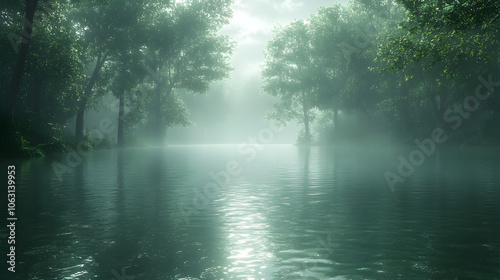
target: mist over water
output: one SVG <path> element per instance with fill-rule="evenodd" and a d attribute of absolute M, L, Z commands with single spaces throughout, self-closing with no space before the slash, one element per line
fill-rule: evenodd
<path fill-rule="evenodd" d="M 4 1 L 0 6 L 0 136 L 0 164 L 4 189 L 0 207 L 4 214 L 0 227 L 0 279 L 223 280 L 242 279 L 413 280 L 498 280 L 500 276 L 500 48 L 500 1 L 284 0 L 179 0 L 43 1 Z"/>
<path fill-rule="evenodd" d="M 472 149 L 460 152 L 441 149 L 392 193 L 385 180 L 383 173 L 397 167 L 397 154 L 404 153 L 402 149 L 358 147 L 299 147 L 291 145 L 267 145 L 254 153 L 240 153 L 238 145 L 200 145 L 196 146 L 171 146 L 163 148 L 139 148 L 94 152 L 60 182 L 52 172 L 49 158 L 20 162 L 18 168 L 23 175 L 18 181 L 19 210 L 18 247 L 19 271 L 13 279 L 112 279 L 113 271 L 121 274 L 121 269 L 136 279 L 261 279 L 452 279 L 493 279 L 499 274 L 500 260 L 499 218 L 500 180 L 495 163 L 499 154 Z"/>

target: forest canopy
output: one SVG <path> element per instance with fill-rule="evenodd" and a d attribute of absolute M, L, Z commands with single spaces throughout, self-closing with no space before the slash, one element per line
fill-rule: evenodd
<path fill-rule="evenodd" d="M 229 23 L 233 13 L 231 0 L 190 0 L 186 1 L 118 0 L 39 0 L 9 1 L 1 3 L 0 48 L 2 81 L 0 89 L 1 111 L 0 128 L 7 132 L 1 135 L 2 156 L 39 156 L 45 153 L 62 151 L 69 142 L 89 149 L 110 146 L 122 147 L 138 144 L 137 139 L 147 139 L 148 145 L 164 145 L 167 128 L 191 125 L 189 111 L 178 93 L 202 94 L 208 92 L 212 83 L 229 78 L 232 70 L 231 57 L 236 48 L 236 41 L 219 31 Z M 280 126 L 295 122 L 303 128 L 296 141 L 300 144 L 331 144 L 356 141 L 371 141 L 372 137 L 407 144 L 420 137 L 428 137 L 435 128 L 446 129 L 450 137 L 448 143 L 484 145 L 498 143 L 500 136 L 497 128 L 500 123 L 500 100 L 497 94 L 500 1 L 351 0 L 347 5 L 336 4 L 321 8 L 307 18 L 276 26 L 264 51 L 265 61 L 262 67 L 262 91 L 277 100 L 273 110 L 266 117 Z M 114 119 L 104 121 L 100 134 L 113 134 L 111 140 L 93 136 L 85 127 L 85 114 L 91 109 L 102 106 L 110 98 L 114 100 Z M 74 122 L 74 131 L 68 134 L 69 122 Z"/>
<path fill-rule="evenodd" d="M 217 33 L 232 17 L 231 0 L 204 1 L 200 0 L 179 1 L 119 0 L 103 1 L 27 0 L 22 3 L 18 1 L 2 1 L 0 33 L 3 39 L 0 43 L 2 64 L 0 70 L 3 77 L 0 92 L 2 103 L 2 113 L 1 128 L 9 133 L 2 135 L 3 153 L 21 154 L 31 156 L 50 150 L 62 151 L 65 142 L 86 140 L 89 147 L 102 145 L 101 141 L 91 138 L 84 130 L 84 116 L 86 111 L 100 105 L 105 95 L 113 95 L 118 101 L 116 120 L 116 146 L 126 146 L 126 136 L 139 126 L 152 144 L 164 144 L 166 127 L 190 125 L 189 114 L 177 90 L 194 93 L 206 93 L 211 83 L 228 78 L 231 71 L 230 58 L 236 44 L 230 37 Z M 76 126 L 73 136 L 64 135 L 63 129 L 71 118 L 76 116 Z"/>
<path fill-rule="evenodd" d="M 306 19 L 297 20 L 285 26 L 276 26 L 272 39 L 265 50 L 266 60 L 262 73 L 264 80 L 263 91 L 280 99 L 268 117 L 281 125 L 296 120 L 304 128 L 299 140 L 304 143 L 311 143 L 312 139 L 322 143 L 366 139 L 366 136 L 383 135 L 408 143 L 417 137 L 428 137 L 435 127 L 451 129 L 449 143 L 494 144 L 500 140 L 497 128 L 500 123 L 500 99 L 494 92 L 498 80 L 499 13 L 500 1 L 368 1 L 352 1 L 346 6 L 336 4 L 320 10 Z M 476 89 L 482 84 L 485 88 L 478 94 Z"/>

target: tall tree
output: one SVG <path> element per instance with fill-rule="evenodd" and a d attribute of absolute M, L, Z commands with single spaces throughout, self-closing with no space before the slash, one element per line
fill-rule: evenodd
<path fill-rule="evenodd" d="M 125 8 L 123 1 L 112 1 L 95 4 L 91 1 L 85 1 L 75 6 L 71 13 L 74 19 L 74 23 L 78 28 L 78 33 L 81 34 L 82 46 L 82 54 L 88 66 L 93 69 L 87 71 L 87 77 L 84 83 L 84 91 L 79 103 L 76 115 L 75 132 L 75 139 L 81 139 L 84 135 L 84 118 L 85 112 L 94 102 L 103 96 L 95 94 L 94 88 L 99 81 L 102 75 L 102 70 L 106 63 L 110 61 L 111 53 L 116 46 L 115 42 L 119 39 L 120 31 L 126 28 L 127 21 L 116 19 L 123 17 L 119 12 Z M 102 93 L 106 91 L 99 91 Z"/>
<path fill-rule="evenodd" d="M 412 82 L 416 87 L 431 85 L 422 96 L 432 109 L 436 126 L 443 127 L 443 116 L 448 106 L 464 98 L 462 92 L 464 79 L 470 81 L 475 76 L 489 72 L 497 67 L 499 40 L 498 21 L 499 1 L 435 1 L 399 1 L 406 9 L 408 18 L 401 22 L 401 32 L 395 32 L 390 36 L 390 40 L 380 48 L 377 59 L 386 63 L 382 70 L 402 72 L 408 80 L 417 80 Z"/>
<path fill-rule="evenodd" d="M 314 55 L 322 59 L 317 59 L 319 65 L 323 70 L 318 76 L 319 88 L 318 92 L 317 105 L 321 110 L 333 110 L 333 126 L 336 131 L 339 126 L 339 110 L 342 110 L 342 93 L 345 80 L 343 76 L 344 71 L 347 67 L 350 59 L 350 53 L 345 51 L 349 48 L 347 37 L 347 31 L 346 26 L 348 23 L 346 18 L 343 14 L 345 13 L 345 8 L 340 5 L 336 4 L 326 8 L 320 8 L 317 14 L 312 15 L 310 19 L 312 32 L 311 43 L 314 48 Z"/>
<path fill-rule="evenodd" d="M 120 147 L 124 146 L 125 111 L 126 93 L 134 93 L 133 89 L 143 80 L 144 74 L 142 59 L 143 59 L 143 54 L 141 50 L 146 45 L 146 39 L 144 26 L 142 20 L 148 16 L 145 12 L 145 1 L 139 0 L 133 1 L 115 0 L 114 6 L 117 14 L 114 18 L 115 28 L 114 40 L 109 45 L 112 60 L 114 65 L 114 75 L 111 88 L 114 94 L 119 100 L 117 140 L 117 145 Z"/>
<path fill-rule="evenodd" d="M 152 129 L 151 133 L 156 144 L 163 145 L 166 128 L 169 124 L 165 116 L 172 113 L 164 111 L 169 107 L 167 103 L 177 99 L 172 96 L 175 89 L 180 89 L 195 93 L 206 93 L 211 83 L 228 77 L 229 73 L 232 69 L 229 60 L 235 46 L 228 36 L 216 34 L 224 24 L 228 23 L 232 13 L 230 6 L 233 0 L 219 0 L 211 1 L 191 0 L 175 4 L 171 9 L 156 9 L 156 13 L 149 19 L 148 31 L 149 39 L 145 52 L 147 57 L 147 69 L 150 75 L 149 81 L 155 85 L 152 101 L 150 120 Z"/>
<path fill-rule="evenodd" d="M 30 48 L 23 71 L 23 81 L 16 96 L 16 115 L 18 120 L 26 124 L 31 123 L 32 129 L 37 129 L 50 123 L 54 127 L 62 127 L 71 115 L 67 113 L 74 109 L 75 102 L 78 97 L 79 84 L 81 80 L 81 73 L 82 69 L 77 50 L 80 46 L 73 25 L 64 15 L 68 12 L 69 8 L 67 4 L 62 1 L 52 3 L 49 10 L 42 8 L 37 14 L 36 19 L 37 25 L 32 28 L 37 30 L 30 44 Z M 9 33 L 11 46 L 2 45 L 2 62 L 1 73 L 6 76 L 12 73 L 13 54 L 23 46 L 22 38 L 16 41 L 16 28 L 21 22 L 13 19 L 11 23 L 4 22 L 2 29 Z M 0 91 L 0 95 L 8 99 L 10 93 L 6 82 Z"/>
<path fill-rule="evenodd" d="M 24 73 L 26 63 L 28 55 L 28 52 L 33 31 L 33 23 L 34 17 L 38 3 L 38 0 L 25 0 L 24 5 L 24 22 L 22 32 L 22 37 L 21 46 L 15 66 L 12 73 L 11 80 L 8 91 L 6 97 L 5 107 L 8 115 L 12 118 L 14 117 L 14 112 L 18 93 Z"/>
<path fill-rule="evenodd" d="M 279 26 L 274 30 L 272 39 L 268 44 L 265 51 L 266 61 L 262 72 L 264 80 L 263 90 L 266 93 L 279 98 L 281 100 L 275 106 L 275 111 L 268 116 L 282 124 L 294 120 L 300 123 L 304 126 L 304 135 L 300 142 L 308 145 L 311 141 L 311 137 L 310 124 L 314 115 L 315 105 L 315 101 L 318 90 L 318 75 L 321 71 L 316 59 L 313 55 L 313 51 L 311 41 L 311 33 L 308 24 L 301 20 L 297 20 L 286 26 Z"/>

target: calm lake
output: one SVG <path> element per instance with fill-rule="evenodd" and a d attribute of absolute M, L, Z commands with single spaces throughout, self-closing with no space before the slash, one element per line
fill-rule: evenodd
<path fill-rule="evenodd" d="M 402 279 L 406 280 L 437 279 L 500 279 L 500 155 L 499 151 L 464 149 L 451 150 L 439 147 L 403 182 L 398 182 L 393 192 L 383 175 L 387 171 L 398 174 L 399 155 L 407 158 L 412 149 L 321 147 L 304 148 L 291 145 L 246 146 L 230 145 L 176 146 L 95 151 L 83 157 L 81 163 L 75 160 L 59 179 L 52 165 L 55 161 L 66 165 L 66 155 L 26 161 L 2 161 L 3 166 L 16 164 L 16 273 L 7 272 L 5 261 L 1 279 L 113 279 L 117 280 L 162 279 Z M 8 249 L 6 239 L 2 238 L 1 246 L 4 259 Z M 2 199 L 2 209 L 7 209 L 6 200 Z M 4 226 L 0 233 L 7 233 Z"/>

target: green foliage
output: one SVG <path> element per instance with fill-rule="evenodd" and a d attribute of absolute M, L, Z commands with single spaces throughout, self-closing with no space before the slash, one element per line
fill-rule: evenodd
<path fill-rule="evenodd" d="M 364 138 L 363 131 L 388 130 L 399 137 L 406 138 L 425 136 L 437 126 L 446 127 L 442 114 L 476 91 L 478 75 L 498 74 L 500 35 L 500 1 L 435 0 L 431 1 L 407 0 L 355 0 L 344 6 L 336 4 L 322 9 L 305 20 L 296 20 L 287 25 L 276 27 L 265 51 L 266 60 L 262 70 L 264 92 L 279 99 L 274 109 L 267 117 L 281 126 L 294 121 L 304 126 L 299 142 L 309 143 L 313 136 L 318 139 L 360 138 Z M 227 78 L 232 70 L 230 58 L 236 46 L 232 39 L 218 33 L 232 15 L 231 0 L 189 0 L 185 1 L 117 0 L 39 1 L 33 24 L 33 32 L 12 120 L 2 115 L 2 127 L 7 134 L 0 137 L 3 153 L 15 156 L 33 156 L 62 151 L 70 139 L 64 140 L 62 131 L 75 113 L 100 105 L 105 94 L 112 93 L 124 102 L 118 126 L 129 136 L 135 128 L 149 129 L 161 144 L 167 127 L 190 125 L 189 113 L 178 93 L 183 92 L 199 94 L 206 93 L 213 83 Z M 4 77 L 20 77 L 14 71 L 22 38 L 24 6 L 28 2 L 7 0 L 0 3 L 0 35 L 7 40 L 0 40 L 0 74 Z M 459 131 L 450 132 L 450 138 L 459 141 L 471 138 L 470 143 L 493 143 L 498 140 L 500 98 L 493 94 L 481 105 L 481 111 L 466 120 Z M 87 149 L 110 146 L 108 141 L 85 138 Z M 0 84 L 0 100 L 6 100 L 10 79 L 1 79 Z"/>
<path fill-rule="evenodd" d="M 493 28 L 499 18 L 500 6 L 500 1 L 496 0 L 446 0 L 432 1 L 410 0 L 396 0 L 403 5 L 408 12 L 411 20 L 417 28 L 428 28 L 438 30 L 452 30 L 463 31 L 484 28 Z"/>
<path fill-rule="evenodd" d="M 52 152 L 63 151 L 66 142 L 62 140 L 62 130 L 77 111 L 83 112 L 89 108 L 98 106 L 104 95 L 111 92 L 120 98 L 124 92 L 124 117 L 119 120 L 124 128 L 130 129 L 153 122 L 162 127 L 183 126 L 190 125 L 189 113 L 174 89 L 181 89 L 195 93 L 205 93 L 212 82 L 227 78 L 232 68 L 229 60 L 236 44 L 227 36 L 219 35 L 218 31 L 227 23 L 232 15 L 231 0 L 202 1 L 198 0 L 181 1 L 119 0 L 99 1 L 85 0 L 77 1 L 56 0 L 52 1 L 39 1 L 33 22 L 33 32 L 23 77 L 15 106 L 16 124 L 4 118 L 3 123 L 12 136 L 1 138 L 6 147 L 15 147 L 13 155 L 37 156 L 37 151 Z M 12 76 L 22 37 L 24 6 L 23 1 L 4 1 L 1 5 L 0 35 L 8 40 L 0 40 L 0 74 L 5 77 Z M 89 149 L 110 145 L 106 141 L 91 139 L 84 139 Z M 0 100 L 6 100 L 9 79 L 1 79 L 0 84 Z"/>
<path fill-rule="evenodd" d="M 273 31 L 273 39 L 268 43 L 265 53 L 266 61 L 262 73 L 264 81 L 263 91 L 268 94 L 279 98 L 280 100 L 275 106 L 275 110 L 268 115 L 268 119 L 274 119 L 280 126 L 294 120 L 304 126 L 304 136 L 300 138 L 302 143 L 308 143 L 312 137 L 309 128 L 309 124 L 313 121 L 315 105 L 314 103 L 318 92 L 318 75 L 320 72 L 319 64 L 315 62 L 314 51 L 311 44 L 311 31 L 308 24 L 300 20 L 298 20 L 285 27 L 279 26 Z"/>
<path fill-rule="evenodd" d="M 61 134 L 61 130 L 72 115 L 76 107 L 76 99 L 81 89 L 82 67 L 78 54 L 77 36 L 71 22 L 64 16 L 68 11 L 68 1 L 39 1 L 38 10 L 35 14 L 33 25 L 33 31 L 23 77 L 23 82 L 17 95 L 14 120 L 3 119 L 7 132 L 12 137 L 1 142 L 7 142 L 6 147 L 10 147 L 4 154 L 8 156 L 23 157 L 32 157 L 41 156 L 45 153 L 62 150 L 55 147 L 60 142 L 53 139 Z M 22 44 L 21 37 L 24 20 L 21 6 L 13 7 L 4 9 L 2 15 L 3 19 L 0 25 L 0 35 L 10 40 L 2 40 L 0 44 L 0 58 L 2 62 L 0 69 L 0 74 L 5 77 L 11 77 L 19 50 Z M 10 79 L 2 79 L 0 89 L 0 100 L 5 100 Z M 2 106 L 2 114 L 5 106 Z"/>
<path fill-rule="evenodd" d="M 159 144 L 163 143 L 163 131 L 168 127 L 189 125 L 188 113 L 181 99 L 176 95 L 175 90 L 182 90 L 193 93 L 203 93 L 207 92 L 211 83 L 227 78 L 232 70 L 230 63 L 230 57 L 235 47 L 235 43 L 227 36 L 217 34 L 221 27 L 227 23 L 232 13 L 230 6 L 232 0 L 200 1 L 193 0 L 175 4 L 166 8 L 158 9 L 158 5 L 154 5 L 155 11 L 144 22 L 147 33 L 146 46 L 140 50 L 144 55 L 144 68 L 148 71 L 143 87 L 148 89 L 148 98 L 141 99 L 148 104 L 135 106 L 139 108 L 148 108 L 148 114 L 142 114 L 148 118 L 147 122 L 153 135 Z"/>
<path fill-rule="evenodd" d="M 55 153 L 59 153 L 64 151 L 64 146 L 65 148 L 66 142 L 60 137 L 56 136 L 52 136 L 42 144 L 38 144 L 37 148 L 41 150 L 46 154 Z"/>
<path fill-rule="evenodd" d="M 498 74 L 499 18 L 500 1 L 400 1 L 396 4 L 389 0 L 368 1 L 358 0 L 343 6 L 337 4 L 321 9 L 307 20 L 295 21 L 284 27 L 278 26 L 266 50 L 266 63 L 263 70 L 264 91 L 280 99 L 268 117 L 283 125 L 292 120 L 302 123 L 300 94 L 304 92 L 309 96 L 308 107 L 320 109 L 318 121 L 314 124 L 312 134 L 318 133 L 319 141 L 363 138 L 376 131 L 391 131 L 391 135 L 405 141 L 417 137 L 427 137 L 434 128 L 449 126 L 444 119 L 444 114 L 457 103 L 463 104 L 465 98 L 475 93 L 479 75 Z M 469 119 L 461 127 L 461 132 L 449 133 L 453 139 L 498 139 L 492 124 L 498 124 L 499 101 L 494 95 L 481 105 L 484 111 Z M 298 28 L 300 24 L 305 32 Z"/>
<path fill-rule="evenodd" d="M 0 136 L 0 154 L 2 158 L 29 158 L 42 157 L 44 156 L 43 152 L 36 147 L 31 145 L 30 143 L 23 135 L 26 129 L 16 122 L 11 121 L 8 117 L 3 114 L 0 117 L 0 130 L 3 132 Z"/>

